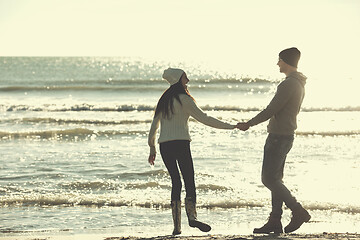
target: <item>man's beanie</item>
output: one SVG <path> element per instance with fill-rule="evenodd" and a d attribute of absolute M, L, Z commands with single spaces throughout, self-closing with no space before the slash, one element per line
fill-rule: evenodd
<path fill-rule="evenodd" d="M 170 83 L 170 85 L 172 85 L 178 82 L 179 82 L 180 79 L 184 72 L 182 69 L 171 68 L 167 68 L 169 69 L 164 70 L 162 77 Z"/>
<path fill-rule="evenodd" d="M 293 47 L 294 48 L 289 48 L 284 50 L 279 53 L 279 58 L 283 60 L 286 63 L 292 66 L 297 68 L 298 62 L 300 58 L 301 54 L 301 53 L 297 48 Z"/>

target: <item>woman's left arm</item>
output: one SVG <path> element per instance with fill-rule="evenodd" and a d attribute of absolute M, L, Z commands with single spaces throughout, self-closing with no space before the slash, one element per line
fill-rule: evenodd
<path fill-rule="evenodd" d="M 156 151 L 155 142 L 157 129 L 159 128 L 160 122 L 160 113 L 158 116 L 154 116 L 149 133 L 148 138 L 148 144 L 150 148 L 150 152 L 149 156 L 148 161 L 151 165 L 154 165 L 154 163 L 156 155 Z"/>

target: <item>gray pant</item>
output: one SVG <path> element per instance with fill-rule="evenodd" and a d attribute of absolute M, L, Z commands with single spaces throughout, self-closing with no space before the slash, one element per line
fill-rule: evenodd
<path fill-rule="evenodd" d="M 176 140 L 167 142 L 160 143 L 160 150 L 162 158 L 171 178 L 172 184 L 171 201 L 179 201 L 180 199 L 182 184 L 178 166 L 179 165 L 182 176 L 184 180 L 186 193 L 186 198 L 192 198 L 196 203 L 196 190 L 194 177 L 194 173 L 193 160 L 191 155 L 190 144 L 189 140 Z"/>
<path fill-rule="evenodd" d="M 266 143 L 264 147 L 264 153 L 262 171 L 262 181 L 265 186 L 271 191 L 272 201 L 272 210 L 271 217 L 281 217 L 282 213 L 282 209 L 283 201 L 287 207 L 293 210 L 300 206 L 301 206 L 291 194 L 287 187 L 284 184 L 282 180 L 283 176 L 285 161 L 288 153 L 291 149 L 293 144 L 294 139 L 294 135 L 283 135 L 269 134 L 267 138 Z"/>

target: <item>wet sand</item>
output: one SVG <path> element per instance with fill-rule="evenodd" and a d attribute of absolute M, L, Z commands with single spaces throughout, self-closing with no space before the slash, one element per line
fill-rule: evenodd
<path fill-rule="evenodd" d="M 115 236 L 98 235 L 94 234 L 72 235 L 40 236 L 39 237 L 33 236 L 18 236 L 0 237 L 0 240 L 165 240 L 169 239 L 176 240 L 302 240 L 306 239 L 313 240 L 326 240 L 330 239 L 343 240 L 351 240 L 360 239 L 360 234 L 356 233 L 321 233 L 317 234 L 279 234 L 261 235 L 216 235 L 194 236 L 175 236 L 169 235 L 165 236 L 143 237 L 128 237 L 116 236 L 116 234 L 110 234 Z"/>
<path fill-rule="evenodd" d="M 360 239 L 360 234 L 350 233 L 323 233 L 321 234 L 285 234 L 255 235 L 219 235 L 197 236 L 180 236 L 176 237 L 170 236 L 163 236 L 148 238 L 135 238 L 137 237 L 119 238 L 115 237 L 111 238 L 107 238 L 104 240 L 163 240 L 167 239 L 192 240 L 258 240 L 262 239 L 267 240 L 294 240 L 303 239 L 301 240 L 308 239 L 317 240 L 336 239 L 347 240 Z"/>

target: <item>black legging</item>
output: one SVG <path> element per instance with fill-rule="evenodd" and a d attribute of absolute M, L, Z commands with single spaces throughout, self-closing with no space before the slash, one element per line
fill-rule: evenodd
<path fill-rule="evenodd" d="M 186 198 L 190 198 L 194 201 L 196 201 L 196 193 L 194 177 L 194 171 L 193 162 L 190 149 L 190 142 L 187 140 L 176 140 L 174 141 L 160 143 L 160 150 L 162 158 L 167 168 L 170 175 L 172 181 L 172 185 L 171 200 L 180 200 L 181 191 L 182 185 L 180 176 L 177 164 L 177 161 L 179 166 L 184 180 L 186 193 Z"/>

